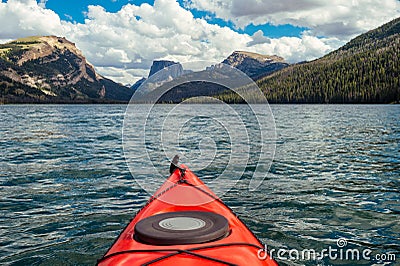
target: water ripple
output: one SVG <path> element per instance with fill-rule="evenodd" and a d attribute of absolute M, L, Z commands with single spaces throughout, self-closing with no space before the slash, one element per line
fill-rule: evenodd
<path fill-rule="evenodd" d="M 396 106 L 362 105 L 358 106 L 346 105 L 273 105 L 272 109 L 276 120 L 278 141 L 275 159 L 261 188 L 253 192 L 247 191 L 249 179 L 256 166 L 251 160 L 238 184 L 222 198 L 243 220 L 259 238 L 273 248 L 303 249 L 308 248 L 321 250 L 335 244 L 338 238 L 345 237 L 351 245 L 361 248 L 369 248 L 378 253 L 392 252 L 399 255 L 400 185 L 400 108 Z M 0 264 L 23 265 L 92 265 L 107 249 L 136 212 L 144 205 L 149 195 L 141 189 L 132 177 L 126 165 L 122 149 L 121 132 L 125 105 L 9 105 L 0 107 L 1 158 L 0 163 L 0 208 L 2 215 L 0 222 Z M 216 144 L 222 154 L 209 168 L 197 174 L 207 181 L 212 180 L 225 168 L 229 142 L 224 133 L 212 130 L 218 137 Z M 279 261 L 284 265 L 315 265 L 315 261 Z M 149 134 L 149 148 L 158 151 L 156 136 Z M 206 120 L 199 120 L 198 126 L 203 130 L 207 125 Z M 153 158 L 160 167 L 166 163 L 161 158 Z M 168 166 L 159 170 L 167 176 Z M 145 159 L 146 155 L 138 154 L 138 160 Z M 191 145 L 190 133 L 187 142 Z M 168 112 L 160 112 L 161 117 Z M 134 150 L 137 146 L 127 147 Z M 235 106 L 239 111 L 242 106 Z"/>

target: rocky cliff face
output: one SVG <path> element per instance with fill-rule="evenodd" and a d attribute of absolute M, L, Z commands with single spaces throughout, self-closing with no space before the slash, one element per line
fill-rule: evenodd
<path fill-rule="evenodd" d="M 156 84 L 159 86 L 165 82 L 171 81 L 173 79 L 183 75 L 185 72 L 181 64 L 177 62 L 165 60 L 154 60 L 150 69 L 149 73 L 148 78 L 152 77 L 151 82 Z M 143 77 L 139 80 L 133 85 L 132 84 L 131 89 L 135 90 L 140 87 L 140 85 L 146 81 L 147 79 Z M 157 73 L 156 77 L 154 75 Z"/>
<path fill-rule="evenodd" d="M 162 83 L 170 81 L 184 74 L 184 71 L 182 66 L 180 63 L 171 61 L 164 60 L 160 60 L 158 61 L 153 61 L 153 63 L 150 70 L 149 77 L 153 83 L 158 83 L 156 84 L 161 85 Z"/>
<path fill-rule="evenodd" d="M 148 77 L 152 76 L 153 75 L 161 70 L 171 67 L 168 70 L 168 74 L 173 78 L 180 76 L 183 74 L 183 68 L 181 64 L 177 62 L 165 60 L 156 60 L 154 61 L 153 62 Z M 172 67 L 169 66 L 174 66 Z"/>
<path fill-rule="evenodd" d="M 286 67 L 290 65 L 285 62 L 283 58 L 275 55 L 271 56 L 248 52 L 240 51 L 234 51 L 229 57 L 225 59 L 222 63 L 230 65 L 242 71 L 254 80 L 267 75 L 271 74 L 271 73 Z"/>
<path fill-rule="evenodd" d="M 2 100 L 6 102 L 82 102 L 105 101 L 128 101 L 133 93 L 130 89 L 116 83 L 97 74 L 93 66 L 89 64 L 79 49 L 71 42 L 63 38 L 52 36 L 41 36 L 19 39 L 9 43 L 0 45 L 0 89 Z"/>

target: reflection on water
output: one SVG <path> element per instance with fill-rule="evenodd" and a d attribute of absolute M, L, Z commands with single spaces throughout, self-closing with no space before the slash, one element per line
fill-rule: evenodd
<path fill-rule="evenodd" d="M 251 160 L 239 183 L 224 195 L 223 199 L 268 246 L 276 248 L 321 250 L 335 244 L 339 237 L 347 238 L 349 247 L 368 248 L 380 253 L 394 252 L 399 260 L 400 180 L 400 106 L 356 105 L 272 105 L 277 129 L 277 147 L 274 161 L 267 178 L 259 189 L 253 192 L 248 191 L 248 183 L 255 166 Z M 115 105 L 13 105 L 0 107 L 0 146 L 1 150 L 0 171 L 0 205 L 2 216 L 0 220 L 0 264 L 30 265 L 93 264 L 103 254 L 137 210 L 143 205 L 149 196 L 133 179 L 125 162 L 122 147 L 121 135 L 125 106 Z M 211 180 L 220 173 L 227 160 L 223 159 L 197 174 Z M 229 154 L 228 136 L 223 131 L 212 139 L 222 154 Z M 209 121 L 199 119 L 198 123 L 192 122 L 189 127 L 219 126 Z M 296 265 L 315 265 L 316 261 L 279 261 L 283 264 Z M 191 146 L 190 136 L 181 140 Z M 165 158 L 156 158 L 161 167 Z M 163 170 L 166 176 L 169 170 L 167 164 Z M 203 143 L 207 148 L 213 143 Z M 233 106 L 240 112 L 241 106 Z M 333 263 L 324 259 L 325 264 Z"/>

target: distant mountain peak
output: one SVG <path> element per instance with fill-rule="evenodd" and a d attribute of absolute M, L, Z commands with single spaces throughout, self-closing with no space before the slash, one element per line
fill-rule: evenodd
<path fill-rule="evenodd" d="M 181 64 L 178 62 L 176 62 L 168 60 L 154 60 L 151 67 L 148 78 L 149 77 L 153 75 L 163 69 L 171 66 L 174 65 Z"/>
<path fill-rule="evenodd" d="M 137 90 L 145 81 L 150 80 L 147 82 L 153 83 L 157 83 L 160 85 L 173 79 L 185 74 L 185 72 L 181 64 L 178 62 L 167 60 L 154 60 L 150 69 L 149 73 L 148 78 L 143 77 L 134 83 L 130 88 L 133 90 Z M 159 73 L 156 75 L 154 74 Z"/>
<path fill-rule="evenodd" d="M 246 58 L 246 57 L 254 59 L 260 62 L 272 61 L 277 62 L 285 62 L 284 58 L 276 55 L 265 55 L 257 53 L 245 51 L 235 51 L 229 56 L 231 57 L 235 57 Z"/>
<path fill-rule="evenodd" d="M 231 55 L 226 58 L 222 63 L 230 65 L 242 71 L 249 76 L 254 79 L 256 79 L 266 75 L 268 75 L 287 66 L 288 65 L 282 57 L 275 55 L 264 55 L 256 53 L 244 51 L 234 51 Z"/>

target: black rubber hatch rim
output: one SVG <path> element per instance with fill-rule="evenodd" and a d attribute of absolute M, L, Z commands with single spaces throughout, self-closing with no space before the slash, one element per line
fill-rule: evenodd
<path fill-rule="evenodd" d="M 136 240 L 143 243 L 154 245 L 168 245 L 191 244 L 196 244 L 214 241 L 222 238 L 228 234 L 229 230 L 229 223 L 225 217 L 217 213 L 200 211 L 183 211 L 181 212 L 171 212 L 154 215 L 146 218 L 138 222 L 135 226 L 134 230 Z"/>

